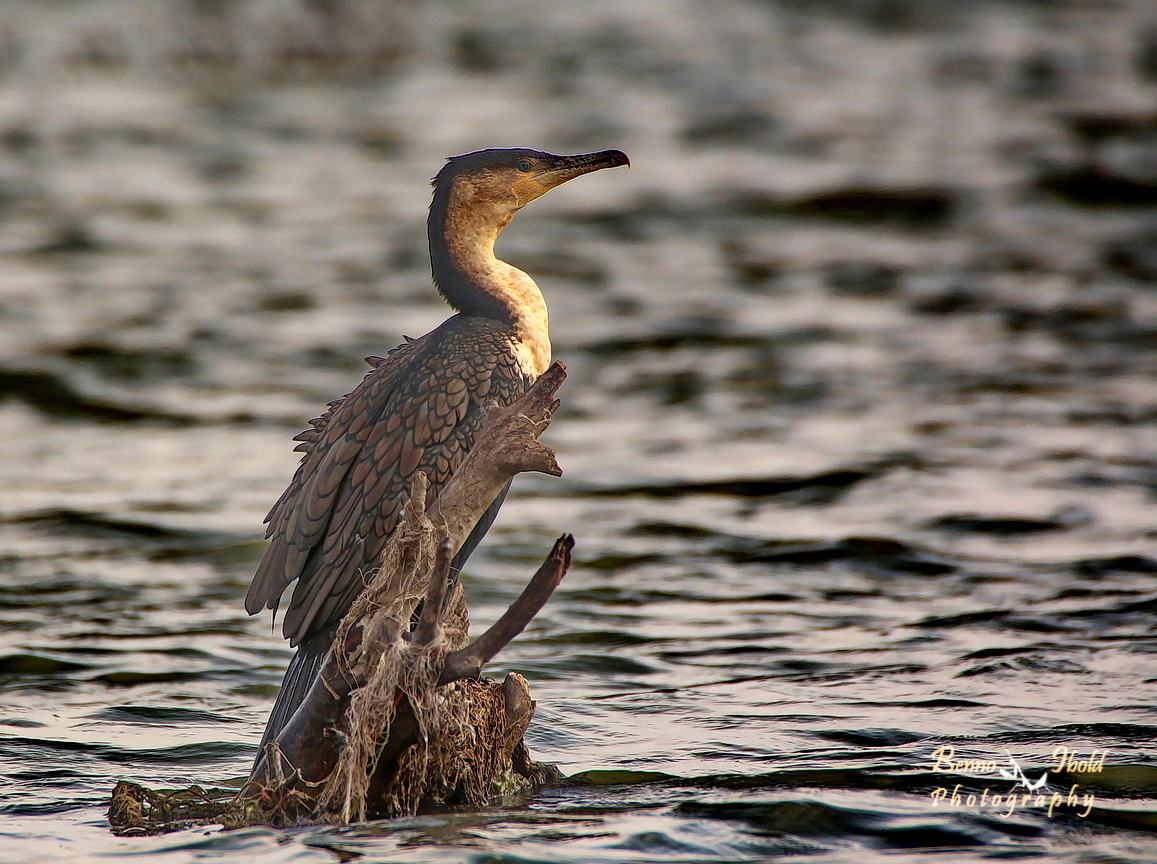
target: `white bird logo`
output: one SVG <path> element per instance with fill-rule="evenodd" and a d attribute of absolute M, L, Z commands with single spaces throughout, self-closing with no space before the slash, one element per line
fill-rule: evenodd
<path fill-rule="evenodd" d="M 1027 777 L 1015 759 L 1010 752 L 1006 750 L 1010 763 L 1011 769 L 998 769 L 1001 777 L 1008 780 L 1015 781 L 1015 785 L 1023 785 L 1030 792 L 1034 792 L 1040 789 L 1047 783 L 1048 775 L 1047 771 L 1043 773 L 1036 782 L 1031 782 Z"/>

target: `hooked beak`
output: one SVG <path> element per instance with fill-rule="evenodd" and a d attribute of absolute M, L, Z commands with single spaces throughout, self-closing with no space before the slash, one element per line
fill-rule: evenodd
<path fill-rule="evenodd" d="M 603 169 L 630 165 L 628 157 L 620 150 L 607 150 L 593 153 L 559 157 L 556 166 L 533 178 L 547 190 L 579 176 Z"/>

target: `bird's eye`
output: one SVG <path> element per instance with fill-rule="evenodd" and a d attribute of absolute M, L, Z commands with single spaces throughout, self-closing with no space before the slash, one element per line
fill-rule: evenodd
<path fill-rule="evenodd" d="M 531 168 L 531 164 L 527 159 L 523 159 L 518 161 L 517 165 L 517 169 L 521 172 L 529 172 Z"/>

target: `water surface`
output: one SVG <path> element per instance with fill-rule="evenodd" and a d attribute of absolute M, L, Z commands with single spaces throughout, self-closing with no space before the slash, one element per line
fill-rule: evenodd
<path fill-rule="evenodd" d="M 141 4 L 136 19 L 96 0 L 60 8 L 15 3 L 0 14 L 19 51 L 0 73 L 0 447 L 0 775 L 0 860 L 513 861 L 1157 861 L 1154 629 L 1157 503 L 1156 28 L 1144 4 L 924 3 L 590 3 L 575 9 L 512 0 L 462 8 L 399 3 L 389 26 L 366 27 L 358 3 L 334 4 L 330 30 L 290 5 L 268 27 L 200 5 Z M 569 153 L 620 146 L 634 167 L 581 179 L 528 208 L 503 235 L 499 251 L 534 275 L 549 299 L 555 354 L 571 371 L 549 439 L 566 476 L 522 478 L 464 579 L 476 630 L 498 617 L 563 531 L 577 535 L 576 564 L 552 602 L 491 669 L 527 674 L 539 705 L 528 743 L 575 782 L 480 812 L 438 813 L 344 829 L 191 831 L 155 838 L 113 838 L 102 811 L 117 778 L 154 785 L 225 784 L 246 772 L 289 653 L 265 617 L 247 618 L 240 603 L 261 551 L 261 520 L 294 470 L 291 436 L 364 373 L 361 358 L 435 326 L 447 313 L 430 287 L 423 232 L 429 177 L 451 153 L 521 144 Z M 1094 805 L 983 807 L 966 797 L 1009 793 L 1011 780 L 937 769 L 934 753 L 948 746 L 959 760 L 1016 762 L 1035 781 L 1057 748 L 1105 756 L 1103 772 L 1049 777 L 1048 796 L 1078 788 Z"/>

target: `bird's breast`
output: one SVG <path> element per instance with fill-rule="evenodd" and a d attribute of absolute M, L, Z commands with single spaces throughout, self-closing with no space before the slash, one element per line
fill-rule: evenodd
<path fill-rule="evenodd" d="M 512 345 L 512 349 L 519 368 L 530 380 L 534 380 L 544 373 L 551 363 L 551 347 L 548 331 L 544 327 L 529 331 L 519 328 L 519 333 Z"/>
<path fill-rule="evenodd" d="M 522 370 L 532 381 L 547 370 L 551 361 L 551 349 L 548 312 L 543 296 L 531 277 L 522 271 L 500 261 L 504 265 L 503 292 L 504 303 L 509 310 L 516 335 L 514 347 L 517 361 Z"/>

